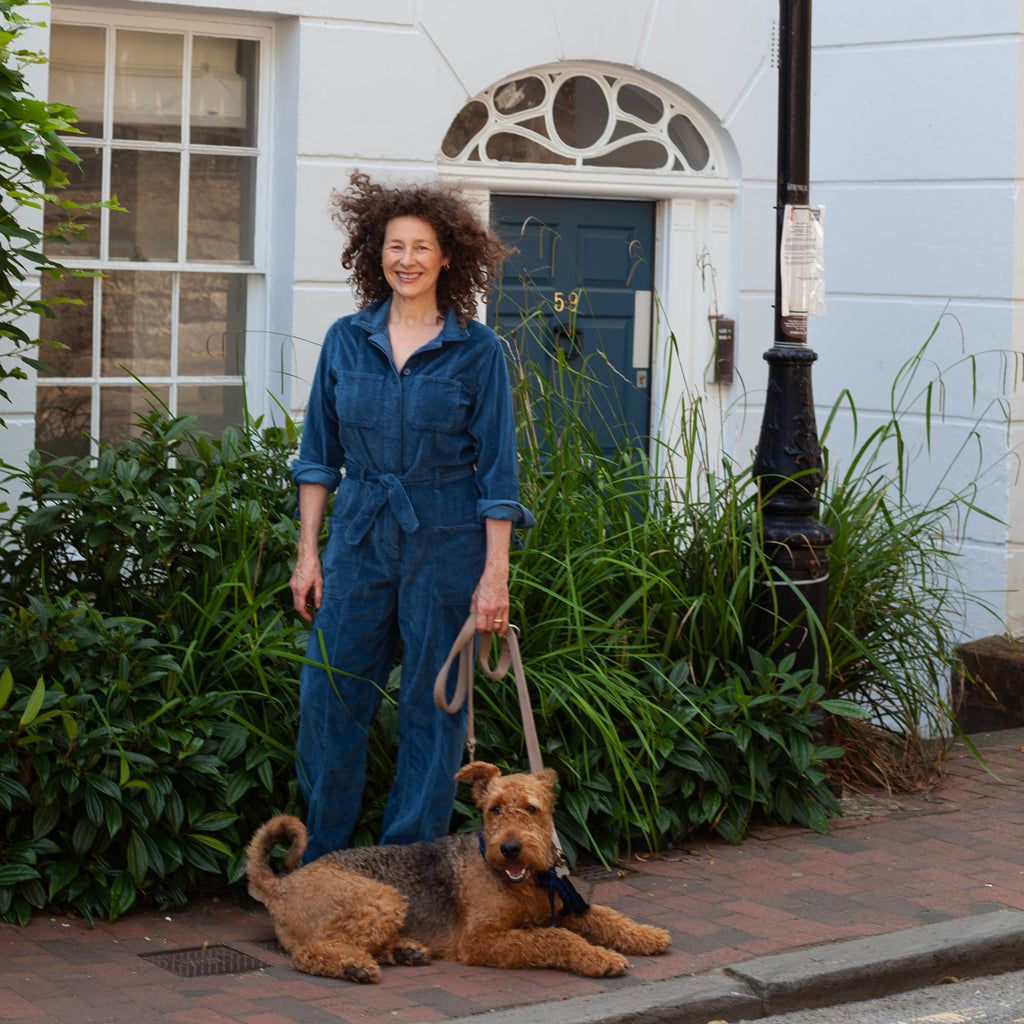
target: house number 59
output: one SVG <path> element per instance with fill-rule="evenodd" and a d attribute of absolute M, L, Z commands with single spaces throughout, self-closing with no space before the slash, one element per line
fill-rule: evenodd
<path fill-rule="evenodd" d="M 574 290 L 567 295 L 559 290 L 554 293 L 554 298 L 553 307 L 556 312 L 561 312 L 567 309 L 571 312 L 576 312 L 579 300 L 579 295 L 578 291 Z"/>

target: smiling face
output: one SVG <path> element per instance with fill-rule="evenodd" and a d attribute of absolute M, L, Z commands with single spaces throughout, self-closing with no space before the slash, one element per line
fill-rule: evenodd
<path fill-rule="evenodd" d="M 449 258 L 443 253 L 435 231 L 429 223 L 413 216 L 402 216 L 391 219 L 386 226 L 382 254 L 382 266 L 385 277 L 395 296 L 408 301 L 435 300 L 438 278 L 442 268 L 448 264 Z"/>

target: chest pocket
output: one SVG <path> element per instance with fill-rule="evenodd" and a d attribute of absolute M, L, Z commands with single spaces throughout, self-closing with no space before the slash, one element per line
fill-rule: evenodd
<path fill-rule="evenodd" d="M 418 429 L 439 431 L 450 433 L 465 429 L 470 409 L 469 394 L 460 381 L 453 378 L 423 376 L 409 378 L 406 396 L 408 417 L 411 424 Z"/>
<path fill-rule="evenodd" d="M 335 404 L 338 418 L 341 423 L 359 427 L 373 427 L 379 418 L 383 397 L 383 381 L 379 375 L 354 372 L 342 372 L 338 374 L 334 390 Z"/>

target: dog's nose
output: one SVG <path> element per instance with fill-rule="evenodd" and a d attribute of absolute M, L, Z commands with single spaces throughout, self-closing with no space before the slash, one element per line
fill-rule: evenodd
<path fill-rule="evenodd" d="M 522 850 L 521 843 L 510 840 L 503 843 L 500 848 L 501 853 L 506 860 L 512 861 L 517 859 Z"/>

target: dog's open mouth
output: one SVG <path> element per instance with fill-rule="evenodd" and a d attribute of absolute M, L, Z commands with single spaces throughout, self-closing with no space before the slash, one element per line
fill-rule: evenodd
<path fill-rule="evenodd" d="M 505 864 L 505 874 L 511 882 L 516 883 L 524 881 L 530 874 L 529 868 L 523 861 L 514 861 Z"/>

